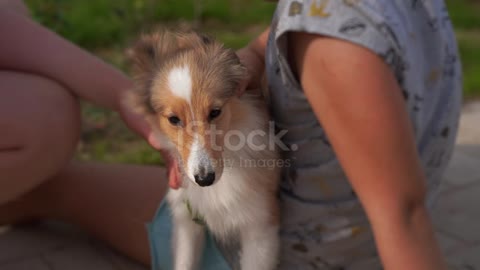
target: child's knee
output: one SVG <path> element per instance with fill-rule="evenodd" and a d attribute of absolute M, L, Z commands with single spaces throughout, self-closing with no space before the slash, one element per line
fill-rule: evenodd
<path fill-rule="evenodd" d="M 0 134 L 0 140 L 7 136 L 12 140 L 16 140 L 24 148 L 37 150 L 43 152 L 43 154 L 56 153 L 64 151 L 69 152 L 73 151 L 79 139 L 80 129 L 80 109 L 78 101 L 66 88 L 54 81 L 41 76 L 11 72 L 0 72 L 0 77 L 4 90 L 0 95 L 0 126 L 5 126 L 6 134 Z"/>
<path fill-rule="evenodd" d="M 14 197 L 33 188 L 60 171 L 71 159 L 78 143 L 80 130 L 80 110 L 78 102 L 65 88 L 52 80 L 37 76 L 13 72 L 0 72 L 0 80 L 3 90 L 0 94 L 0 127 L 2 131 L 0 135 L 0 182 L 0 189 L 4 190 L 0 196 L 0 203 L 8 197 Z"/>

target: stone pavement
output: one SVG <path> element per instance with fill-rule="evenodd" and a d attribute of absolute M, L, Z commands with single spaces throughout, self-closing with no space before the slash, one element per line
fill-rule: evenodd
<path fill-rule="evenodd" d="M 433 216 L 436 232 L 451 269 L 474 270 L 480 270 L 480 103 L 473 103 L 465 105 L 463 112 L 457 146 L 450 166 L 447 172 L 441 196 Z M 83 233 L 72 227 L 62 224 L 49 223 L 41 225 L 21 227 L 9 230 L 0 227 L 0 270 L 134 270 L 147 269 L 116 253 Z"/>
<path fill-rule="evenodd" d="M 464 106 L 461 119 L 459 132 L 456 149 L 453 155 L 451 163 L 446 173 L 443 189 L 437 203 L 433 217 L 435 228 L 444 253 L 451 264 L 451 269 L 480 270 L 480 102 L 473 102 Z"/>

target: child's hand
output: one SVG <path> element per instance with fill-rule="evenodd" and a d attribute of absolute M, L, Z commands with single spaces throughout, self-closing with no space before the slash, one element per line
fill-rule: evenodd
<path fill-rule="evenodd" d="M 181 179 L 177 163 L 163 148 L 163 147 L 158 141 L 155 137 L 151 129 L 148 124 L 142 116 L 132 111 L 122 102 L 118 102 L 118 111 L 123 120 L 130 129 L 144 138 L 152 147 L 161 152 L 167 169 L 167 176 L 169 180 L 169 186 L 174 189 L 178 189 L 181 185 Z"/>
<path fill-rule="evenodd" d="M 237 51 L 237 56 L 239 57 L 240 61 L 245 67 L 247 70 L 247 77 L 244 83 L 240 85 L 238 92 L 239 96 L 243 94 L 246 90 L 259 90 L 261 87 L 261 83 L 263 76 L 265 72 L 265 64 L 264 62 L 266 45 L 269 32 L 269 28 L 267 28 L 260 36 L 245 47 Z"/>
<path fill-rule="evenodd" d="M 237 51 L 237 55 L 239 58 L 243 66 L 245 66 L 247 73 L 245 80 L 240 84 L 237 94 L 240 96 L 247 90 L 251 90 L 260 89 L 262 76 L 264 72 L 264 66 L 263 59 L 251 48 L 248 46 Z"/>

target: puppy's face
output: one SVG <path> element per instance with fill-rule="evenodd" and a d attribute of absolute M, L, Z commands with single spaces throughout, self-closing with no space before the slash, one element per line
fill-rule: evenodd
<path fill-rule="evenodd" d="M 230 104 L 244 76 L 245 71 L 235 54 L 231 51 L 224 48 L 218 43 L 210 39 L 194 33 L 177 34 L 165 32 L 143 37 L 134 48 L 132 55 L 136 65 L 136 88 L 133 92 L 135 106 L 146 116 L 155 131 L 156 130 L 174 146 L 182 167 L 189 179 L 201 186 L 209 186 L 222 176 L 223 169 L 223 160 L 222 156 L 225 132 L 229 130 L 232 111 Z"/>

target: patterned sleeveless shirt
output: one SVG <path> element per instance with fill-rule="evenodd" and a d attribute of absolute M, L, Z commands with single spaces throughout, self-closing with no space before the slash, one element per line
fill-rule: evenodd
<path fill-rule="evenodd" d="M 280 0 L 274 16 L 267 48 L 266 63 L 272 113 L 278 129 L 288 131 L 282 139 L 292 149 L 284 153 L 291 166 L 284 168 L 280 195 L 282 207 L 281 247 L 282 251 L 280 269 L 376 269 L 380 267 L 368 220 L 330 145 L 329 140 L 308 103 L 299 83 L 293 75 L 288 62 L 288 44 L 286 34 L 291 31 L 314 33 L 341 39 L 369 49 L 383 59 L 391 69 L 402 89 L 406 107 L 415 132 L 415 140 L 424 171 L 427 177 L 428 195 L 427 203 L 430 208 L 437 191 L 442 175 L 451 156 L 456 134 L 461 105 L 461 71 L 453 29 L 444 2 L 439 0 Z"/>

